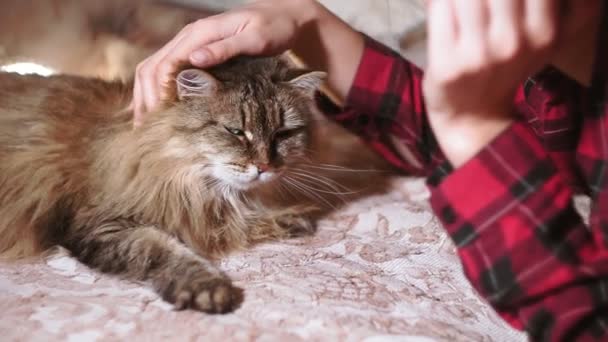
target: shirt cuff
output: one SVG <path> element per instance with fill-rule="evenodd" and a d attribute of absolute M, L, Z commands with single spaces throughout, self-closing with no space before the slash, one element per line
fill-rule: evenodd
<path fill-rule="evenodd" d="M 363 116 L 374 116 L 379 115 L 388 110 L 394 110 L 394 108 L 385 108 L 390 105 L 399 106 L 405 90 L 410 89 L 415 93 L 410 100 L 418 113 L 425 111 L 421 91 L 422 70 L 409 61 L 404 60 L 402 56 L 397 52 L 368 36 L 364 35 L 365 43 L 364 50 L 351 87 L 346 98 L 344 111 L 333 111 L 325 114 L 340 122 L 340 115 L 345 115 L 348 119 L 352 119 L 353 112 L 366 114 Z"/>

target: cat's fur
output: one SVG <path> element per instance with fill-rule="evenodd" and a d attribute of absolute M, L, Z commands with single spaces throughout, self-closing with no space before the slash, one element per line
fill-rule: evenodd
<path fill-rule="evenodd" d="M 131 99 L 131 85 L 67 76 L 39 77 L 0 73 L 0 257 L 12 258 L 33 256 L 55 245 L 64 246 L 83 263 L 105 272 L 117 274 L 133 280 L 148 281 L 168 301 L 180 308 L 192 308 L 208 312 L 228 312 L 241 302 L 241 291 L 209 261 L 230 250 L 271 238 L 284 237 L 313 230 L 313 222 L 298 208 L 267 208 L 255 198 L 259 183 L 271 183 L 281 171 L 306 156 L 311 105 L 314 92 L 324 75 L 318 72 L 304 72 L 290 68 L 278 58 L 238 59 L 205 72 L 194 69 L 184 70 L 176 76 L 175 95 L 165 103 L 164 109 L 148 114 L 142 127 L 133 131 L 131 113 L 127 108 Z"/>

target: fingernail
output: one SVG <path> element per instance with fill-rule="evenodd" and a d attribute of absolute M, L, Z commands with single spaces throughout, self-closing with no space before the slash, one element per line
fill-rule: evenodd
<path fill-rule="evenodd" d="M 194 52 L 193 52 L 190 57 L 192 63 L 195 64 L 203 64 L 207 61 L 208 57 L 208 55 L 205 51 L 199 50 Z"/>

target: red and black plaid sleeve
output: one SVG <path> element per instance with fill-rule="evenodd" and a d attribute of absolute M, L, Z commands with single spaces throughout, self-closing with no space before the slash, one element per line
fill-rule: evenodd
<path fill-rule="evenodd" d="M 331 114 L 332 118 L 362 137 L 383 157 L 410 174 L 427 176 L 432 195 L 431 204 L 455 243 L 467 277 L 482 296 L 515 328 L 526 330 L 533 341 L 602 341 L 608 338 L 608 122 L 607 94 L 608 59 L 606 39 L 607 23 L 604 19 L 592 89 L 586 90 L 565 77 L 546 75 L 543 86 L 520 88 L 515 105 L 520 116 L 516 122 L 461 168 L 453 171 L 438 148 L 427 120 L 421 90 L 422 72 L 392 51 L 369 39 L 349 97 L 347 111 Z M 573 206 L 572 197 L 575 190 L 582 189 L 591 195 L 593 206 L 589 225 L 585 225 Z"/>
<path fill-rule="evenodd" d="M 585 186 L 590 192 L 593 205 L 589 226 L 585 225 L 572 205 L 573 188 L 570 183 L 573 172 L 563 172 L 567 167 L 548 146 L 554 147 L 558 144 L 545 139 L 551 133 L 563 130 L 546 128 L 557 122 L 549 119 L 555 109 L 549 104 L 544 110 L 550 114 L 540 118 L 543 131 L 539 134 L 534 123 L 522 118 L 499 136 L 475 157 L 463 166 L 447 175 L 442 174 L 429 180 L 432 190 L 432 206 L 457 246 L 466 275 L 475 287 L 513 327 L 526 330 L 533 341 L 604 341 L 608 339 L 608 119 L 606 79 L 608 62 L 606 35 L 601 34 L 595 75 L 587 103 L 579 108 L 568 112 L 576 129 L 570 131 L 568 139 L 576 138 L 577 142 L 572 151 L 573 160 Z M 606 21 L 602 32 L 607 32 Z"/>
<path fill-rule="evenodd" d="M 370 38 L 366 36 L 366 46 L 352 87 L 347 98 L 346 109 L 329 114 L 328 116 L 364 139 L 366 143 L 385 159 L 408 174 L 413 175 L 425 176 L 446 160 L 437 145 L 427 119 L 422 93 L 422 70 L 404 59 L 400 55 Z"/>

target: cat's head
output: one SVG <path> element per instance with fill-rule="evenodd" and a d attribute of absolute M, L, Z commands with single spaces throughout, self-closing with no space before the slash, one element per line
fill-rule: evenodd
<path fill-rule="evenodd" d="M 206 70 L 186 69 L 176 74 L 175 93 L 171 122 L 172 130 L 169 148 L 193 157 L 206 167 L 201 169 L 209 176 L 234 189 L 244 190 L 275 179 L 288 167 L 306 157 L 309 144 L 310 125 L 312 118 L 311 110 L 314 100 L 314 93 L 325 77 L 324 72 L 296 70 L 278 57 L 265 58 L 239 58 L 218 67 Z"/>

